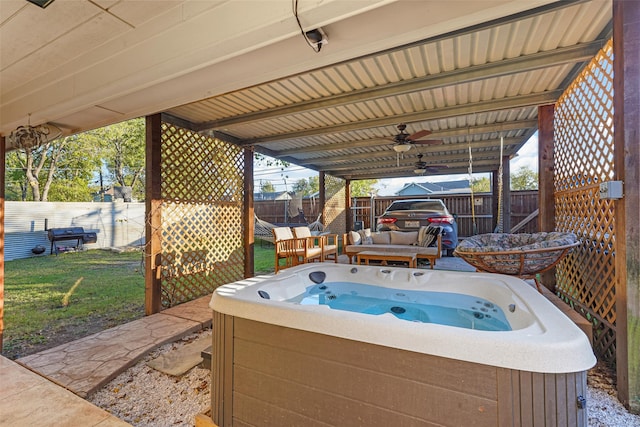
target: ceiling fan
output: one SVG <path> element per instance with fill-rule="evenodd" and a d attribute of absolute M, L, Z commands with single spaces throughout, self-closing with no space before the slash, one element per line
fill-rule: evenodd
<path fill-rule="evenodd" d="M 421 138 L 431 134 L 431 131 L 427 130 L 421 130 L 412 134 L 407 133 L 406 130 L 407 125 L 403 123 L 396 125 L 399 132 L 393 139 L 394 143 L 393 148 L 397 153 L 403 153 L 409 151 L 413 145 L 430 145 L 443 143 L 441 140 L 421 140 Z"/>
<path fill-rule="evenodd" d="M 412 134 L 407 133 L 406 130 L 407 124 L 401 123 L 396 126 L 399 131 L 393 139 L 394 143 L 392 147 L 397 154 L 397 165 L 399 166 L 400 155 L 401 155 L 410 150 L 412 146 L 417 144 L 426 145 L 441 144 L 442 140 L 423 140 L 419 139 L 432 133 L 428 130 L 421 130 Z"/>
<path fill-rule="evenodd" d="M 423 155 L 418 153 L 418 160 L 414 166 L 414 173 L 418 175 L 423 175 L 428 172 L 434 172 L 440 169 L 449 168 L 445 165 L 427 165 L 427 162 L 422 161 Z"/>

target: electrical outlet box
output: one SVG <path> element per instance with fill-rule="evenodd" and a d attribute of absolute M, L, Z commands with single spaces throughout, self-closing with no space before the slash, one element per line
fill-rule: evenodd
<path fill-rule="evenodd" d="M 599 195 L 600 199 L 621 199 L 623 196 L 623 181 L 608 181 L 600 183 L 599 191 Z"/>

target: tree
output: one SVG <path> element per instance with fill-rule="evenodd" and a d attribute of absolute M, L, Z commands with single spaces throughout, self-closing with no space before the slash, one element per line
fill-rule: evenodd
<path fill-rule="evenodd" d="M 294 184 L 292 188 L 295 193 L 305 196 L 310 195 L 319 191 L 319 176 L 311 176 L 308 180 L 304 178 L 300 179 Z"/>
<path fill-rule="evenodd" d="M 538 173 L 526 166 L 523 166 L 518 169 L 519 170 L 511 175 L 511 190 L 534 190 L 538 189 Z"/>
<path fill-rule="evenodd" d="M 261 182 L 261 193 L 273 193 L 275 192 L 275 188 L 273 184 L 269 181 L 265 181 Z"/>
<path fill-rule="evenodd" d="M 133 197 L 137 199 L 144 199 L 145 147 L 145 125 L 143 119 L 138 118 L 91 131 L 85 133 L 83 137 L 92 142 L 96 149 L 98 157 L 102 159 L 108 172 L 107 183 L 132 188 Z"/>
<path fill-rule="evenodd" d="M 15 150 L 7 154 L 7 177 L 11 184 L 9 188 L 9 200 L 34 201 L 91 201 L 90 192 L 88 188 L 95 161 L 87 154 L 87 150 L 76 135 L 60 138 L 38 147 Z"/>
<path fill-rule="evenodd" d="M 374 195 L 377 191 L 374 189 L 374 185 L 378 183 L 378 179 L 368 179 L 366 180 L 360 180 L 352 181 L 350 185 L 350 193 L 352 197 L 366 197 L 371 196 L 372 192 Z"/>
<path fill-rule="evenodd" d="M 490 192 L 491 190 L 491 186 L 490 181 L 488 177 L 479 177 L 481 178 L 476 178 L 472 179 L 471 186 L 473 192 L 475 193 Z"/>

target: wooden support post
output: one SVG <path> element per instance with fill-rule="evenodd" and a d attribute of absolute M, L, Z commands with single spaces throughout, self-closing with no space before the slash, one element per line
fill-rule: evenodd
<path fill-rule="evenodd" d="M 538 107 L 538 123 L 539 181 L 538 204 L 540 212 L 538 219 L 539 231 L 555 231 L 555 225 L 554 180 L 554 123 L 555 105 L 547 105 Z"/>
<path fill-rule="evenodd" d="M 554 127 L 555 105 L 540 106 L 538 109 L 538 147 L 539 157 L 538 162 L 539 180 L 538 203 L 539 210 L 538 221 L 538 229 L 542 232 L 548 232 L 555 231 L 555 210 L 554 187 Z M 549 290 L 554 291 L 556 283 L 555 272 L 555 268 L 541 274 L 541 281 Z"/>
<path fill-rule="evenodd" d="M 616 226 L 615 234 L 616 304 L 616 361 L 618 398 L 631 412 L 640 413 L 640 231 L 638 226 L 640 222 L 640 9 L 640 2 L 619 0 L 613 0 L 613 30 L 614 78 L 613 82 L 614 100 L 614 131 L 615 179 L 624 181 L 624 198 L 618 200 L 614 203 Z"/>
<path fill-rule="evenodd" d="M 255 219 L 254 200 L 254 153 L 252 149 L 244 149 L 244 201 L 243 205 L 244 231 L 244 277 L 247 278 L 255 276 L 254 265 L 254 249 L 255 245 L 254 236 Z"/>
<path fill-rule="evenodd" d="M 0 355 L 3 350 L 4 313 L 4 281 L 5 277 L 4 270 L 4 251 L 5 239 L 4 222 L 5 200 L 5 177 L 6 145 L 5 137 L 0 137 Z"/>
<path fill-rule="evenodd" d="M 492 231 L 498 223 L 499 219 L 499 184 L 498 186 L 499 180 L 498 181 L 499 170 L 494 170 L 491 174 L 491 186 L 492 196 L 491 200 L 492 204 Z M 472 233 L 477 233 L 477 230 L 473 230 Z M 476 203 L 473 199 L 470 203 Z"/>
<path fill-rule="evenodd" d="M 352 206 L 352 202 L 350 194 L 350 186 L 351 180 L 346 178 L 345 183 L 345 196 L 346 218 L 346 231 L 354 230 L 353 229 L 354 224 L 353 221 Z"/>
<path fill-rule="evenodd" d="M 147 315 L 158 313 L 161 309 L 161 255 L 162 217 L 161 212 L 162 204 L 161 187 L 162 183 L 161 170 L 161 161 L 162 157 L 161 146 L 161 140 L 162 130 L 160 113 L 146 117 L 146 170 L 145 201 L 146 217 L 145 232 L 146 236 L 145 255 L 145 311 Z"/>
<path fill-rule="evenodd" d="M 326 200 L 325 176 L 324 171 L 319 171 L 319 202 L 322 215 L 320 220 L 325 227 L 327 225 L 325 208 Z"/>
<path fill-rule="evenodd" d="M 509 156 L 504 156 L 502 160 L 503 177 L 502 178 L 503 185 L 502 192 L 502 205 L 503 227 L 504 231 L 507 233 L 511 230 L 511 201 L 510 178 L 510 160 Z"/>

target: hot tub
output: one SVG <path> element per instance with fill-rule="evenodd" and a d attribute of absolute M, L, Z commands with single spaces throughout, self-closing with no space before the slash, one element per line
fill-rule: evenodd
<path fill-rule="evenodd" d="M 333 425 L 339 426 L 376 425 L 516 425 L 542 422 L 548 425 L 586 425 L 586 372 L 596 361 L 586 335 L 525 281 L 505 275 L 321 263 L 300 265 L 272 276 L 254 278 L 222 286 L 213 295 L 210 306 L 214 311 L 214 333 L 212 375 L 212 420 L 219 425 Z"/>

